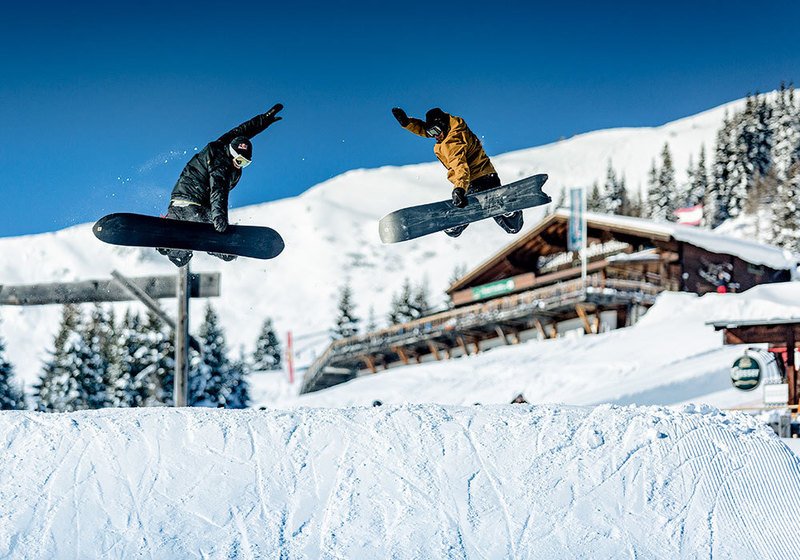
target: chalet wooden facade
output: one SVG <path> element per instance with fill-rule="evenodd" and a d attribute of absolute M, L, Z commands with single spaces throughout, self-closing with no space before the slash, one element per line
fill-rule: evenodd
<path fill-rule="evenodd" d="M 701 229 L 634 218 L 587 214 L 587 261 L 585 282 L 579 255 L 566 249 L 569 212 L 558 210 L 449 287 L 452 308 L 414 321 L 334 342 L 311 367 L 305 376 L 303 393 L 317 390 L 352 378 L 363 373 L 374 373 L 393 366 L 448 358 L 475 353 L 496 345 L 517 343 L 526 339 L 555 337 L 570 330 L 581 329 L 588 334 L 631 325 L 662 291 L 688 291 L 702 294 L 711 291 L 742 291 L 757 284 L 790 280 L 793 261 L 778 248 L 722 236 Z"/>

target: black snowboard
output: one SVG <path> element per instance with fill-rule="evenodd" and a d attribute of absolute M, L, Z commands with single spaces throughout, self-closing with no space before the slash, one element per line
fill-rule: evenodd
<path fill-rule="evenodd" d="M 284 249 L 284 241 L 276 231 L 268 227 L 230 225 L 225 233 L 218 233 L 211 224 L 176 220 L 130 213 L 114 213 L 106 216 L 97 221 L 93 229 L 95 236 L 102 241 L 110 244 L 127 246 L 178 249 L 229 254 L 260 259 L 270 259 L 279 255 Z"/>
<path fill-rule="evenodd" d="M 410 207 L 392 212 L 381 219 L 379 225 L 380 239 L 385 243 L 394 243 L 413 239 L 449 228 L 489 218 L 511 212 L 550 203 L 552 199 L 541 190 L 548 177 L 546 174 L 539 174 L 512 183 L 467 196 L 468 204 L 463 208 L 456 208 L 450 200 Z"/>

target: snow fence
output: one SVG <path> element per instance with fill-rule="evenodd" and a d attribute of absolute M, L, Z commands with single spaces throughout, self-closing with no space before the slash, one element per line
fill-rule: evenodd
<path fill-rule="evenodd" d="M 570 407 L 521 405 L 461 407 L 410 405 L 393 407 L 278 411 L 239 411 L 180 409 L 112 410 L 67 414 L 0 412 L 0 558 L 586 558 L 788 558 L 800 551 L 793 510 L 800 501 L 800 460 L 765 427 L 749 417 L 691 405 L 678 410 L 653 407 Z"/>

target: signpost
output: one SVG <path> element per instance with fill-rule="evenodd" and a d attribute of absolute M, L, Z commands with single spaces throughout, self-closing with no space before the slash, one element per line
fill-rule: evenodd
<path fill-rule="evenodd" d="M 199 342 L 188 334 L 189 299 L 193 297 L 214 297 L 220 295 L 220 273 L 191 274 L 188 265 L 178 269 L 177 276 L 166 276 L 135 278 L 128 278 L 113 270 L 111 279 L 82 281 L 67 283 L 54 283 L 12 286 L 0 286 L 0 305 L 17 305 L 22 306 L 60 304 L 101 303 L 139 300 L 173 329 L 175 336 L 176 362 L 175 381 L 175 406 L 187 406 L 189 346 L 199 351 L 201 347 Z M 174 320 L 162 310 L 156 299 L 174 297 L 178 299 L 178 319 Z"/>
<path fill-rule="evenodd" d="M 587 267 L 587 233 L 586 210 L 586 190 L 582 187 L 570 188 L 570 217 L 568 227 L 567 243 L 569 251 L 579 251 L 581 258 L 581 274 L 583 289 L 586 290 Z"/>

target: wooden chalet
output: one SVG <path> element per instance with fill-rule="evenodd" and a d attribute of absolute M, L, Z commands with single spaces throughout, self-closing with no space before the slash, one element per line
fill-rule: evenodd
<path fill-rule="evenodd" d="M 310 392 L 365 374 L 400 365 L 443 359 L 475 353 L 497 345 L 518 343 L 524 340 L 550 338 L 577 329 L 589 334 L 631 325 L 662 291 L 688 291 L 702 294 L 711 291 L 741 291 L 762 283 L 788 281 L 796 263 L 779 248 L 724 236 L 693 227 L 620 216 L 587 213 L 587 262 L 585 282 L 579 255 L 566 249 L 569 212 L 559 209 L 448 288 L 453 308 L 404 324 L 336 341 L 311 366 L 305 376 L 302 392 Z"/>

